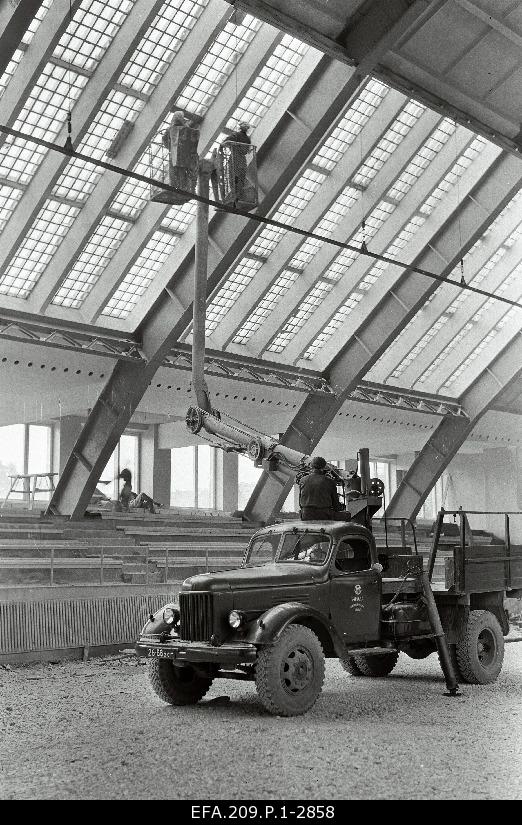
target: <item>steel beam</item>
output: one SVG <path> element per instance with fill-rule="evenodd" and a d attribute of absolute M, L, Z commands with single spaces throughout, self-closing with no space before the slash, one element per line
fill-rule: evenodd
<path fill-rule="evenodd" d="M 42 0 L 20 0 L 14 3 L 7 0 L 1 0 L 0 5 L 0 76 L 4 73 L 15 52 L 38 10 L 42 4 Z"/>
<path fill-rule="evenodd" d="M 502 395 L 510 390 L 522 375 L 522 336 L 519 332 L 512 341 L 480 374 L 462 397 L 461 402 L 469 416 L 469 420 L 450 418 L 444 418 L 410 467 L 387 508 L 387 516 L 392 517 L 415 518 L 434 485 L 470 434 L 482 416 L 495 405 L 502 405 Z"/>
<path fill-rule="evenodd" d="M 24 54 L 0 101 L 0 122 L 5 125 L 13 125 L 28 97 L 33 86 L 49 60 L 57 43 L 69 24 L 70 16 L 69 0 L 54 0 L 37 30 L 31 42 L 30 46 Z M 74 0 L 71 7 L 73 16 L 80 4 L 81 0 Z M 18 8 L 30 5 L 26 2 L 18 4 Z M 3 47 L 0 51 L 0 61 L 4 56 Z M 5 142 L 5 135 L 1 135 L 0 143 Z M 4 0 L 4 5 L 9 4 Z"/>
<path fill-rule="evenodd" d="M 283 444 L 310 454 L 326 432 L 350 393 L 397 335 L 434 291 L 438 283 L 407 270 L 395 283 L 393 290 L 386 289 L 380 301 L 345 343 L 331 363 L 325 375 L 336 396 L 327 398 L 307 397 L 283 436 Z M 503 152 L 472 191 L 473 199 L 467 198 L 458 211 L 457 217 L 450 215 L 433 240 L 433 244 L 444 250 L 448 262 L 441 272 L 440 258 L 430 249 L 426 249 L 413 263 L 447 277 L 458 261 L 461 254 L 472 247 L 516 193 L 522 184 L 522 163 L 512 156 Z M 281 507 L 292 485 L 294 479 L 264 471 L 245 509 L 245 515 L 251 520 L 268 520 Z M 491 213 L 486 216 L 482 208 L 476 205 L 481 202 L 488 203 Z"/>

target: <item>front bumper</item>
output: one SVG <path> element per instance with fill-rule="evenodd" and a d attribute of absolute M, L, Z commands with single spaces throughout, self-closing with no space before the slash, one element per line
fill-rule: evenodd
<path fill-rule="evenodd" d="M 235 665 L 248 662 L 253 662 L 257 657 L 257 649 L 255 645 L 244 642 L 236 642 L 226 643 L 216 646 L 203 642 L 192 642 L 179 639 L 170 639 L 165 642 L 160 642 L 157 637 L 145 636 L 140 638 L 135 647 L 137 655 L 140 657 L 169 659 L 181 662 L 209 662 L 218 664 Z"/>

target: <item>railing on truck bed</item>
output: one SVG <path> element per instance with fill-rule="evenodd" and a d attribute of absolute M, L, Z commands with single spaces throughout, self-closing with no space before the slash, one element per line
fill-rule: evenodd
<path fill-rule="evenodd" d="M 449 516 L 458 521 L 458 535 L 455 535 L 455 542 L 445 543 L 445 548 L 453 551 L 453 557 L 445 559 L 445 588 L 455 593 L 474 593 L 518 590 L 522 588 L 522 545 L 514 545 L 511 540 L 511 519 L 515 516 L 522 517 L 522 511 L 476 511 L 460 509 L 456 510 L 440 510 L 435 525 L 432 545 L 428 561 L 428 574 L 431 581 L 444 525 L 444 517 Z M 503 521 L 503 542 L 486 544 L 477 540 L 477 533 L 470 528 L 469 516 L 501 517 Z"/>

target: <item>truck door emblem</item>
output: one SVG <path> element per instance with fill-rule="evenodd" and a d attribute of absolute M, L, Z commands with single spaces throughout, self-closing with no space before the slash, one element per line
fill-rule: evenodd
<path fill-rule="evenodd" d="M 357 584 L 354 589 L 355 595 L 360 595 L 362 591 L 362 589 L 361 585 Z"/>

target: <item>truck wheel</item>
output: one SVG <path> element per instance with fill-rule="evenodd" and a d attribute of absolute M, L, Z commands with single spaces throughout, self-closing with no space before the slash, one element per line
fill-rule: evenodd
<path fill-rule="evenodd" d="M 260 700 L 270 713 L 281 716 L 293 716 L 303 714 L 313 706 L 321 691 L 325 674 L 324 655 L 320 641 L 314 632 L 305 626 L 291 624 L 281 634 L 275 644 L 261 649 L 256 664 L 256 686 Z"/>
<path fill-rule="evenodd" d="M 456 644 L 456 656 L 461 677 L 466 682 L 472 684 L 485 684 L 494 682 L 498 676 L 502 668 L 504 653 L 504 640 L 501 628 L 497 618 L 488 610 L 471 610 L 463 635 Z"/>
<path fill-rule="evenodd" d="M 187 705 L 197 703 L 208 691 L 212 683 L 212 679 L 201 676 L 189 665 L 181 667 L 174 666 L 170 660 L 162 659 L 152 659 L 149 663 L 149 679 L 156 694 L 164 701 L 173 705 Z"/>
<path fill-rule="evenodd" d="M 367 654 L 355 656 L 355 662 L 363 675 L 373 677 L 381 677 L 389 675 L 394 668 L 398 660 L 399 651 L 390 651 L 389 653 L 381 654 Z"/>
<path fill-rule="evenodd" d="M 362 676 L 363 674 L 361 670 L 358 666 L 353 656 L 348 656 L 338 659 L 343 669 L 348 673 L 353 676 Z"/>

